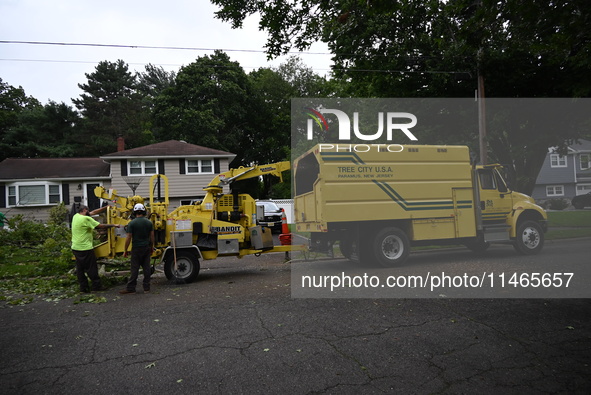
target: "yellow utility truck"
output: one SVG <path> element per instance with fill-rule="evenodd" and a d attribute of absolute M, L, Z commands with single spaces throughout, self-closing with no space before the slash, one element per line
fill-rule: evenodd
<path fill-rule="evenodd" d="M 485 251 L 491 243 L 511 243 L 520 254 L 536 254 L 542 249 L 547 228 L 547 214 L 530 196 L 510 190 L 503 178 L 501 165 L 477 166 L 471 163 L 469 149 L 465 146 L 403 145 L 391 144 L 317 144 L 294 161 L 294 212 L 297 232 L 311 233 L 310 248 L 319 251 L 326 250 L 338 241 L 343 256 L 387 267 L 399 265 L 408 257 L 411 245 L 432 244 L 462 244 L 475 251 Z"/>
<path fill-rule="evenodd" d="M 118 196 L 115 190 L 105 190 L 101 185 L 95 189 L 95 196 L 114 203 L 107 210 L 106 218 L 108 224 L 120 224 L 121 228 L 110 228 L 107 233 L 107 240 L 95 247 L 95 255 L 99 258 L 113 258 L 123 253 L 126 234 L 126 226 L 133 218 L 133 207 L 137 202 L 146 205 L 148 218 L 153 222 L 155 233 L 155 249 L 152 256 L 157 263 L 163 262 L 166 278 L 184 282 L 191 282 L 198 276 L 201 259 L 208 260 L 223 256 L 242 257 L 246 255 L 290 251 L 292 246 L 274 246 L 271 229 L 257 225 L 257 208 L 255 200 L 249 195 L 236 192 L 224 193 L 224 186 L 230 186 L 237 181 L 269 175 L 281 177 L 283 172 L 291 169 L 288 161 L 233 169 L 215 176 L 205 189 L 206 194 L 203 200 L 191 205 L 183 205 L 169 212 L 168 179 L 163 175 L 153 175 L 150 179 L 150 199 L 139 196 L 127 197 Z"/>

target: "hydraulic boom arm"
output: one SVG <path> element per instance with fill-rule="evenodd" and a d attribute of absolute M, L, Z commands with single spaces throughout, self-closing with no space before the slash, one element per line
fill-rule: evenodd
<path fill-rule="evenodd" d="M 204 189 L 212 192 L 217 191 L 221 191 L 225 185 L 228 185 L 235 181 L 248 179 L 270 174 L 278 177 L 282 180 L 282 172 L 290 169 L 290 161 L 284 161 L 271 164 L 259 165 L 248 167 L 240 167 L 235 169 L 231 169 L 216 176 Z"/>

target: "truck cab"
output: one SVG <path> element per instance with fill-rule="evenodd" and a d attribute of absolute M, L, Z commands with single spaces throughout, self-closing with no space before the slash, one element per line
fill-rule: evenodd
<path fill-rule="evenodd" d="M 476 185 L 478 185 L 476 199 L 478 203 L 477 227 L 481 236 L 476 242 L 468 242 L 467 247 L 476 250 L 482 250 L 487 248 L 490 242 L 514 241 L 514 246 L 522 254 L 535 254 L 542 248 L 544 239 L 543 235 L 547 230 L 547 219 L 545 211 L 535 203 L 534 199 L 524 194 L 510 190 L 502 174 L 502 166 L 495 164 L 493 165 L 477 166 L 475 170 Z"/>

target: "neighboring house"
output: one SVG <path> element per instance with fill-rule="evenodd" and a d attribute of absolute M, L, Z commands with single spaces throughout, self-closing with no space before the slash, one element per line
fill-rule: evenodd
<path fill-rule="evenodd" d="M 101 156 L 101 159 L 111 164 L 111 188 L 115 189 L 118 195 L 125 196 L 134 196 L 131 185 L 139 183 L 134 194 L 146 198 L 150 196 L 149 185 L 151 176 L 155 174 L 164 174 L 168 180 L 170 210 L 184 204 L 189 204 L 194 200 L 198 200 L 206 196 L 203 189 L 217 174 L 229 170 L 229 164 L 234 158 L 235 154 L 187 143 L 183 141 L 170 140 L 164 142 L 117 152 Z M 120 137 L 118 144 L 119 150 L 124 145 Z M 164 183 L 160 192 L 164 194 Z M 153 194 L 157 198 L 157 190 Z"/>
<path fill-rule="evenodd" d="M 0 209 L 9 219 L 18 214 L 45 222 L 49 216 L 49 209 L 61 202 L 68 206 L 75 202 L 79 202 L 87 205 L 92 209 L 100 207 L 100 200 L 94 196 L 94 188 L 99 185 L 108 185 L 110 181 L 110 171 L 109 164 L 98 158 L 44 158 L 24 159 L 8 158 L 0 163 Z"/>
<path fill-rule="evenodd" d="M 536 184 L 532 196 L 538 201 L 542 202 L 556 198 L 563 198 L 569 200 L 575 196 L 591 192 L 591 141 L 585 140 L 579 140 L 579 143 L 570 145 L 565 156 L 556 153 L 554 149 L 550 149 L 536 180 Z"/>
<path fill-rule="evenodd" d="M 62 202 L 68 206 L 78 202 L 89 206 L 90 210 L 100 207 L 101 202 L 94 194 L 94 187 L 101 185 L 108 189 L 115 189 L 120 196 L 134 196 L 130 185 L 138 184 L 135 194 L 148 199 L 150 195 L 149 188 L 150 177 L 155 174 L 164 174 L 168 179 L 170 210 L 204 196 L 203 188 L 219 173 L 227 171 L 234 154 L 174 140 L 131 149 L 124 150 L 124 141 L 120 138 L 118 142 L 118 151 L 98 158 L 62 158 L 6 159 L 0 163 L 0 210 L 10 218 L 14 215 L 21 214 L 42 221 L 48 220 L 50 208 Z M 162 190 L 164 195 L 164 184 Z"/>

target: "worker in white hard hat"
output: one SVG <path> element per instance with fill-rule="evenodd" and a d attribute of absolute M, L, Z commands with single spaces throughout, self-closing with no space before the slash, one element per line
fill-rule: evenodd
<path fill-rule="evenodd" d="M 146 216 L 146 209 L 143 204 L 139 203 L 134 206 L 133 211 L 135 217 L 127 226 L 127 237 L 125 242 L 124 257 L 128 257 L 129 246 L 132 245 L 130 262 L 131 268 L 130 277 L 125 290 L 120 291 L 121 294 L 135 294 L 136 288 L 140 266 L 143 270 L 143 287 L 144 293 L 150 292 L 151 267 L 150 260 L 153 251 L 154 243 L 154 228 L 152 222 Z"/>

